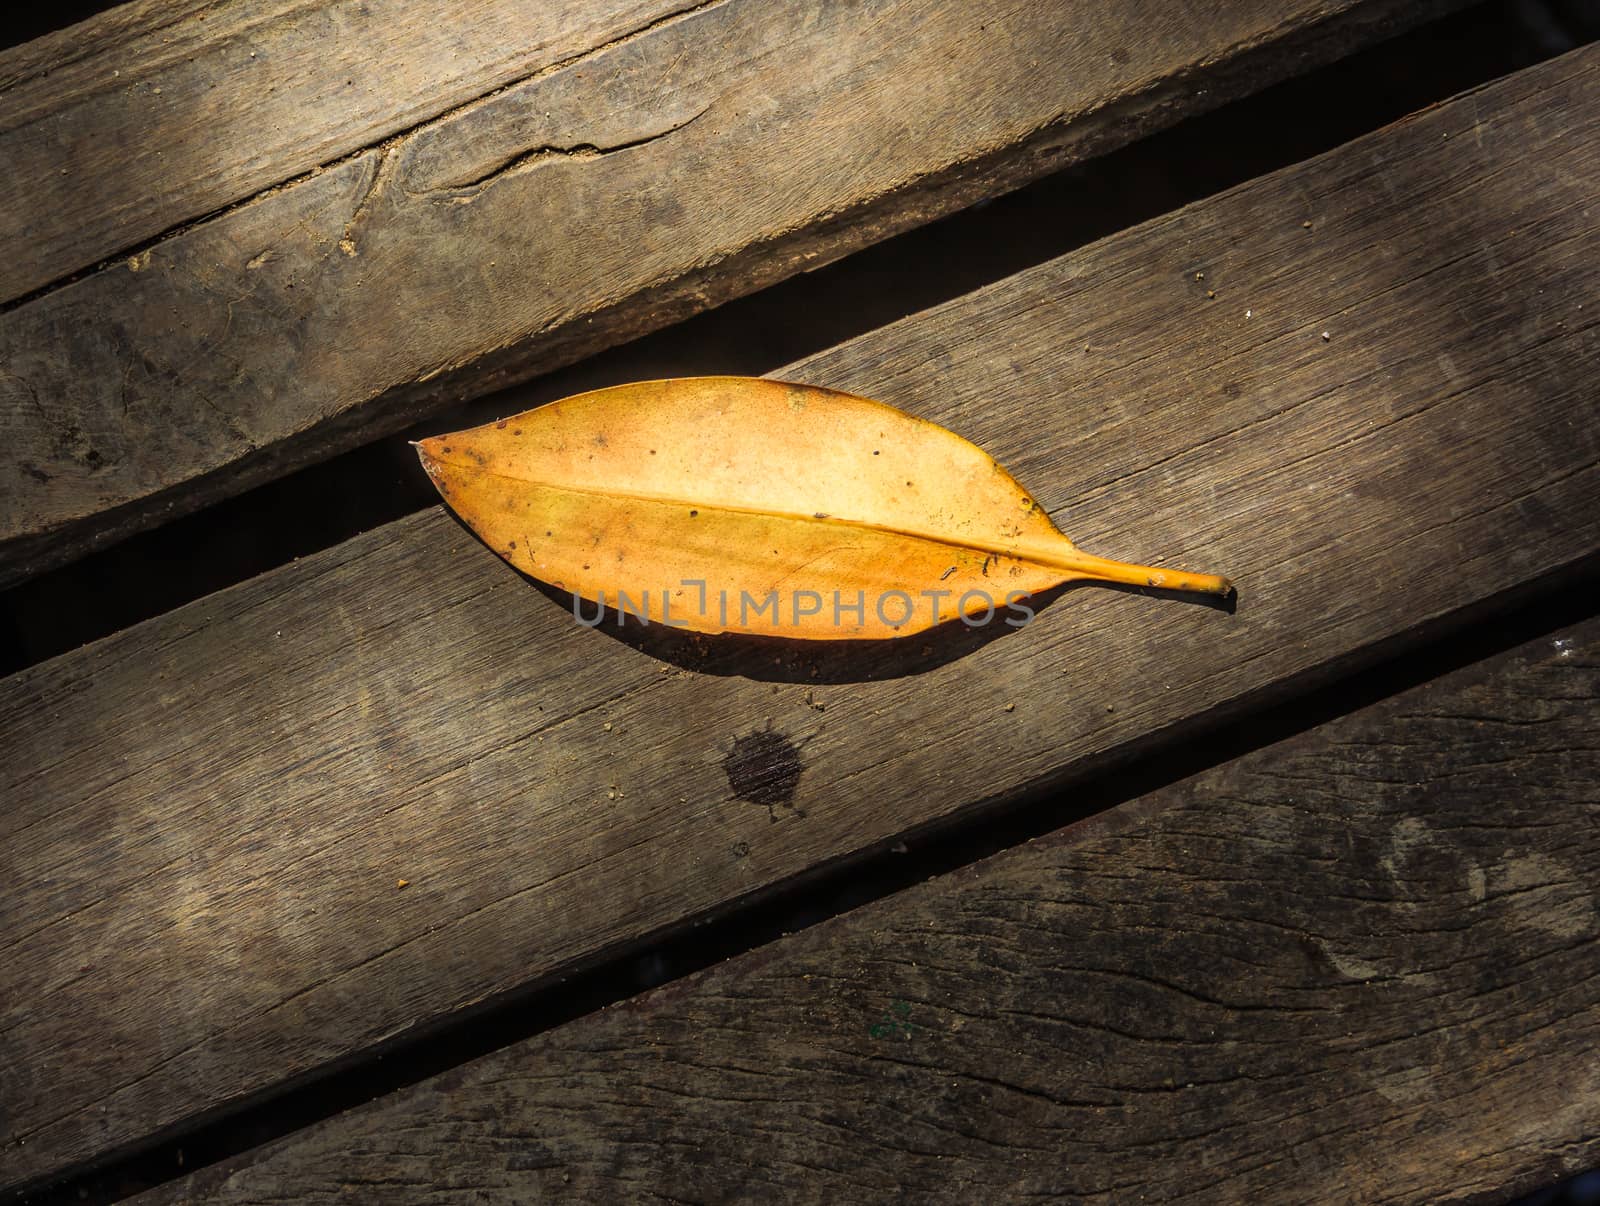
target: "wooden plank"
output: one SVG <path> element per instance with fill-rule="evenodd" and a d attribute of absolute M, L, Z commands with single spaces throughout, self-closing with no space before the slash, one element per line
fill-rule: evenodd
<path fill-rule="evenodd" d="M 59 71 L 14 64 L 0 106 L 0 225 L 5 232 L 0 296 L 15 299 L 0 324 L 0 584 L 365 439 L 400 429 L 438 405 L 528 377 L 1018 184 L 1451 6 L 1455 0 L 1201 0 L 1105 9 L 1089 1 L 989 10 L 931 0 L 838 5 L 819 0 L 757 0 L 461 3 L 459 15 L 391 0 L 238 0 L 84 41 Z"/>
<path fill-rule="evenodd" d="M 1238 615 L 1103 588 L 1070 590 L 1025 630 L 885 648 L 793 653 L 715 643 L 674 653 L 674 666 L 573 621 L 436 510 L 417 515 L 0 682 L 0 958 L 15 971 L 0 1004 L 0 1064 L 11 1070 L 4 1123 L 11 1180 L 43 1176 L 520 985 L 538 983 L 786 880 L 1271 700 L 1483 609 L 1600 549 L 1600 431 L 1592 422 L 1599 270 L 1589 167 L 1600 144 L 1600 48 L 1522 73 L 1315 160 L 1153 222 L 794 366 L 787 375 L 883 397 L 953 427 L 990 449 L 1088 550 L 1227 571 L 1240 586 Z M 798 774 L 791 809 L 737 797 L 727 767 L 737 738 L 769 730 L 793 744 Z"/>
<path fill-rule="evenodd" d="M 0 182 L 0 238 L 12 251 L 0 265 L 0 302 L 32 294 L 169 232 L 469 104 L 491 93 L 624 39 L 691 7 L 680 0 L 609 0 L 604 4 L 459 3 L 422 12 L 397 0 L 238 0 L 219 4 L 164 0 L 116 8 L 56 36 L 0 54 L 0 155 L 12 168 Z"/>
<path fill-rule="evenodd" d="M 876 903 L 619 1007 L 607 1009 L 147 1194 L 140 1203 L 334 1201 L 369 1192 L 429 1201 L 627 1200 L 785 1201 L 1014 1201 L 1038 1195 L 1100 1201 L 1498 1201 L 1600 1163 L 1600 837 L 1594 793 L 1600 770 L 1593 718 L 1600 691 L 1600 620 L 1592 620 L 1201 774 L 1097 818 Z"/>

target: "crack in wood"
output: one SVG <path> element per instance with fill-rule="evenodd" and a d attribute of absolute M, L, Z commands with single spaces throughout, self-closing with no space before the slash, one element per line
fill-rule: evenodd
<path fill-rule="evenodd" d="M 395 154 L 397 143 L 391 142 L 384 145 L 371 179 L 343 228 L 338 246 L 345 255 L 353 257 L 359 253 L 354 236 L 371 211 L 372 204 L 390 180 L 399 157 Z"/>
<path fill-rule="evenodd" d="M 559 161 L 589 161 L 645 146 L 665 138 L 692 125 L 712 107 L 709 103 L 693 115 L 664 129 L 625 141 L 603 146 L 588 142 L 563 146 L 547 144 L 510 155 L 477 176 L 431 187 L 417 195 L 446 198 L 450 203 L 469 203 L 499 180 L 528 171 L 547 163 Z"/>

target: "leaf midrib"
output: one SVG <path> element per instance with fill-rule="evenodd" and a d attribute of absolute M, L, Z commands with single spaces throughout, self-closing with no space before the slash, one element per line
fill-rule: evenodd
<path fill-rule="evenodd" d="M 429 455 L 429 459 L 440 465 L 465 472 L 489 476 L 533 487 L 593 497 L 633 501 L 774 518 L 805 523 L 830 525 L 877 532 L 989 555 L 1009 557 L 1054 569 L 1069 569 L 1032 552 L 1022 552 L 1018 546 L 1008 547 L 976 540 L 967 540 L 869 521 L 815 513 L 802 513 L 653 494 L 642 491 L 603 489 L 539 481 L 478 466 L 446 460 Z M 1068 537 L 1056 530 L 1056 535 L 1066 549 L 1076 549 Z"/>

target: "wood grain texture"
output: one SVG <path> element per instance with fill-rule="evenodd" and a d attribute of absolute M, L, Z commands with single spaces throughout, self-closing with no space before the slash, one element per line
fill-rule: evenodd
<path fill-rule="evenodd" d="M 138 1198 L 148 1206 L 195 1202 L 343 1202 L 367 1194 L 425 1202 L 629 1201 L 1023 1201 L 1384 1202 L 1503 1201 L 1600 1161 L 1600 754 L 1593 723 L 1600 692 L 1600 621 L 1590 621 L 1196 776 L 1125 806 L 507 1049 Z"/>
<path fill-rule="evenodd" d="M 0 1065 L 10 1070 L 3 1128 L 8 1182 L 39 1177 L 516 986 L 540 982 L 775 884 L 1257 705 L 1447 625 L 1600 549 L 1600 432 L 1593 423 L 1600 282 L 1589 165 L 1600 150 L 1600 49 L 1526 71 L 1308 163 L 1158 220 L 791 367 L 784 375 L 875 396 L 941 422 L 990 450 L 1086 548 L 1143 560 L 1224 568 L 1240 587 L 1238 615 L 1100 587 L 1068 591 L 1024 630 L 820 656 L 713 645 L 670 664 L 575 622 L 437 510 L 417 515 L 0 682 L 0 957 L 13 972 L 0 997 Z M 736 798 L 725 765 L 737 739 L 770 729 L 794 742 L 801 765 L 790 808 Z"/>
<path fill-rule="evenodd" d="M 234 0 L 230 3 L 162 3 L 113 10 L 82 25 L 0 57 L 0 156 L 14 168 L 0 182 L 0 238 L 11 250 L 0 265 L 0 302 L 14 301 L 192 222 L 446 114 L 495 91 L 623 39 L 690 6 L 680 0 L 610 0 L 606 3 L 456 3 L 423 11 L 396 0 Z"/>
<path fill-rule="evenodd" d="M 401 428 L 435 407 L 533 375 L 1024 182 L 1451 6 L 1454 0 L 1193 0 L 1157 6 L 1074 3 L 980 8 L 938 0 L 646 2 L 536 4 L 499 0 L 424 9 L 395 0 L 241 0 L 159 22 L 129 44 L 115 31 L 48 76 L 15 64 L 0 107 L 0 205 L 8 299 L 35 289 L 0 317 L 0 582 L 14 579 L 362 440 Z"/>

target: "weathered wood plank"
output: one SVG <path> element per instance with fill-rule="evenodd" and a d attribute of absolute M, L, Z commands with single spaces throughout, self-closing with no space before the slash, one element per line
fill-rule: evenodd
<path fill-rule="evenodd" d="M 928 0 L 859 3 L 635 0 L 554 6 L 507 0 L 462 5 L 458 15 L 390 0 L 240 0 L 189 14 L 180 6 L 130 42 L 115 30 L 48 75 L 16 65 L 0 106 L 0 212 L 4 298 L 117 258 L 0 314 L 0 576 L 3 583 L 361 440 L 401 428 L 433 407 L 543 371 L 1035 177 L 1450 6 L 1455 0 L 1195 0 L 1159 5 L 1072 3 L 992 9 Z M 222 206 L 228 212 L 149 242 Z"/>
<path fill-rule="evenodd" d="M 1227 571 L 1241 587 L 1238 615 L 1110 590 L 1076 589 L 1010 636 L 805 658 L 713 650 L 685 671 L 574 623 L 437 510 L 414 516 L 0 683 L 0 958 L 14 971 L 0 1003 L 0 1063 L 11 1070 L 4 1124 L 11 1181 L 45 1174 L 517 985 L 538 982 L 751 893 L 1012 794 L 1058 781 L 1222 713 L 1245 710 L 1454 620 L 1600 549 L 1600 430 L 1592 423 L 1600 273 L 1589 168 L 1600 148 L 1600 48 L 1525 72 L 1312 161 L 1151 223 L 792 367 L 791 376 L 875 395 L 932 417 L 983 443 L 1087 549 Z M 724 766 L 736 737 L 770 727 L 799 746 L 794 810 L 737 799 Z"/>
<path fill-rule="evenodd" d="M 620 1007 L 605 1010 L 145 1195 L 143 1203 L 345 1201 L 353 1190 L 431 1202 L 571 1200 L 784 1201 L 1010 1201 L 1043 1194 L 1092 1201 L 1494 1201 L 1600 1163 L 1600 812 L 1594 718 L 1600 695 L 1600 621 L 1592 620 L 1201 774 L 1087 822 L 859 910 Z"/>
<path fill-rule="evenodd" d="M 618 41 L 695 6 L 680 0 L 616 0 L 533 5 L 506 0 L 420 9 L 397 0 L 234 0 L 220 4 L 164 1 L 111 10 L 70 30 L 0 55 L 0 156 L 11 169 L 0 180 L 0 240 L 10 251 L 0 266 L 0 303 L 30 294 L 182 226 L 443 115 L 488 94 Z"/>

